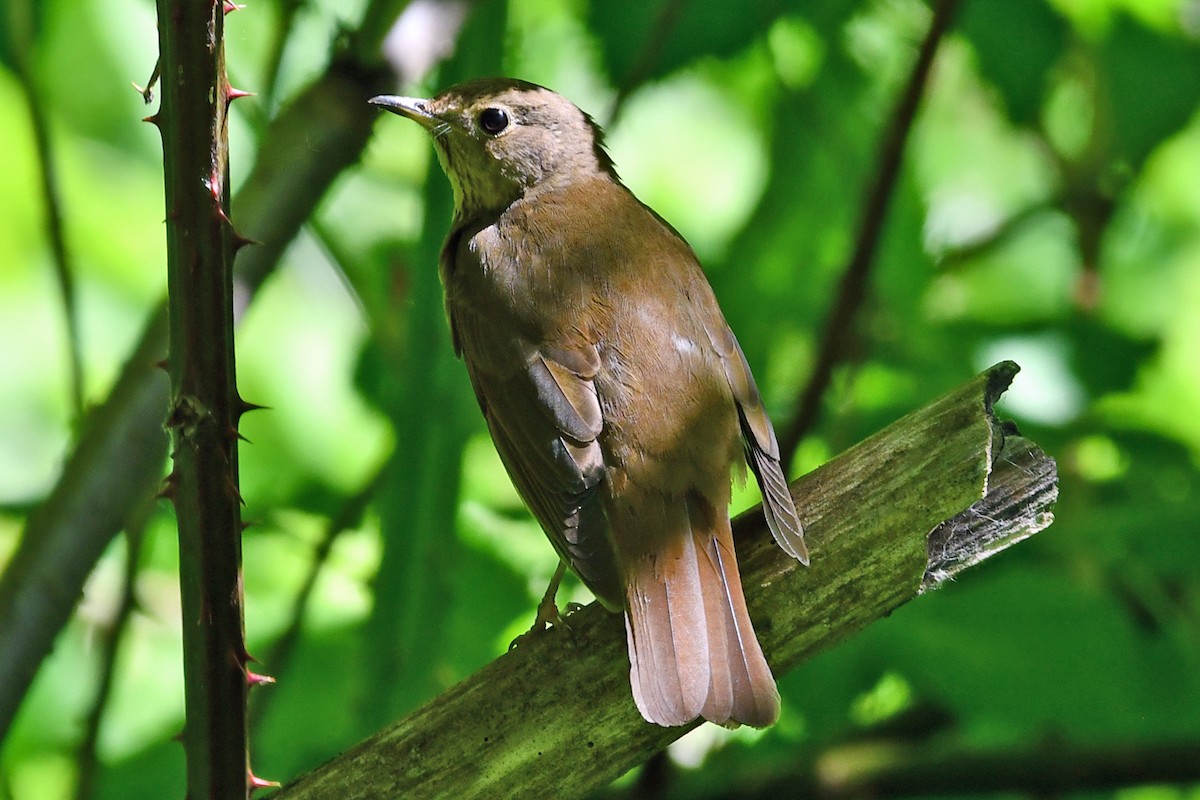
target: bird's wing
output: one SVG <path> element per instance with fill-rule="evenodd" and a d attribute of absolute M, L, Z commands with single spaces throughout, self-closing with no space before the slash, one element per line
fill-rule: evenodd
<path fill-rule="evenodd" d="M 600 404 L 593 381 L 600 364 L 596 348 L 590 344 L 567 349 L 544 345 L 539 347 L 518 338 L 495 337 L 478 325 L 465 325 L 456 324 L 471 380 L 497 450 L 514 484 L 560 554 L 601 601 L 612 607 L 621 607 L 624 593 L 609 537 L 609 524 L 598 488 L 606 476 L 603 455 L 597 439 L 603 427 Z"/>
<path fill-rule="evenodd" d="M 769 527 L 777 543 L 785 552 L 807 565 L 808 553 L 803 536 L 803 529 L 780 464 L 779 448 L 773 428 L 744 354 L 731 330 L 723 324 L 718 327 L 706 324 L 707 333 L 720 358 L 737 406 L 746 460 L 755 476 L 763 498 L 763 509 Z"/>

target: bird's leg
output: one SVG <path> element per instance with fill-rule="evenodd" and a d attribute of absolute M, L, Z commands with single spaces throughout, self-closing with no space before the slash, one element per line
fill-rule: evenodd
<path fill-rule="evenodd" d="M 542 598 L 538 605 L 537 613 L 534 624 L 531 630 L 544 630 L 551 625 L 558 625 L 563 623 L 563 618 L 558 609 L 557 605 L 556 596 L 566 569 L 566 562 L 560 559 L 554 573 Z"/>
<path fill-rule="evenodd" d="M 563 618 L 557 607 L 556 595 L 566 568 L 566 563 L 560 559 L 558 564 L 545 593 L 538 605 L 535 620 L 530 630 L 514 639 L 509 647 L 510 650 L 532 637 L 544 632 L 548 627 L 561 625 L 567 627 Z"/>

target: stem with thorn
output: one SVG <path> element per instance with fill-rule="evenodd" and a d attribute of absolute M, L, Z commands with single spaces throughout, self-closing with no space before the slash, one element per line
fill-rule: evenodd
<path fill-rule="evenodd" d="M 166 426 L 171 436 L 173 466 L 162 494 L 175 505 L 179 533 L 186 723 L 183 739 L 186 757 L 188 797 L 243 800 L 256 782 L 248 767 L 246 706 L 250 675 L 244 637 L 241 566 L 241 499 L 238 487 L 237 427 L 241 414 L 252 407 L 237 394 L 233 338 L 233 257 L 245 240 L 234 231 L 229 218 L 227 113 L 230 102 L 241 94 L 230 87 L 224 65 L 223 30 L 226 8 L 214 1 L 160 0 L 158 10 L 163 81 L 161 110 L 150 119 L 162 132 L 167 226 L 170 406 Z"/>

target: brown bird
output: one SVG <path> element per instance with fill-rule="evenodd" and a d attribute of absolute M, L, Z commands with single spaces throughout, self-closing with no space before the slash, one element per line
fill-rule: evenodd
<path fill-rule="evenodd" d="M 379 95 L 369 102 L 415 121 L 429 132 L 454 191 L 456 212 L 439 261 L 454 346 L 464 361 L 493 440 L 510 477 L 562 558 L 609 610 L 624 610 L 635 704 L 646 720 L 667 727 L 702 718 L 724 725 L 770 726 L 779 716 L 779 694 L 748 617 L 728 517 L 732 467 L 744 455 L 762 490 L 766 519 L 777 543 L 793 557 L 808 563 L 802 528 L 779 463 L 778 444 L 747 363 L 687 242 L 620 182 L 595 121 L 566 99 L 541 86 L 510 79 L 479 79 L 456 86 L 431 99 Z"/>

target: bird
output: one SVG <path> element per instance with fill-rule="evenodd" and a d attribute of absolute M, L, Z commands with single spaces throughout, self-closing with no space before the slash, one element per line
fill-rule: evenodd
<path fill-rule="evenodd" d="M 780 714 L 779 691 L 750 621 L 736 559 L 728 509 L 734 472 L 750 468 L 761 490 L 766 521 L 776 542 L 788 555 L 808 564 L 802 524 L 780 464 L 778 443 L 750 368 L 691 247 L 677 231 L 622 184 L 595 120 L 567 99 L 543 86 L 510 78 L 478 78 L 454 86 L 429 99 L 391 95 L 374 96 L 369 103 L 418 123 L 429 134 L 454 194 L 454 212 L 438 263 L 453 346 L 463 363 L 505 471 L 561 558 L 607 609 L 624 614 L 633 701 L 644 719 L 659 726 L 681 726 L 700 718 L 728 727 L 772 725 Z"/>

